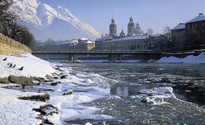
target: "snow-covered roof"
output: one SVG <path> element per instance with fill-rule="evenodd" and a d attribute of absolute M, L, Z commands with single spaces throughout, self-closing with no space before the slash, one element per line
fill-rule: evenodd
<path fill-rule="evenodd" d="M 117 39 L 113 39 L 105 42 L 109 42 L 120 41 L 129 40 L 142 39 L 146 39 L 150 37 L 148 36 L 130 36 L 128 37 L 129 36 Z"/>
<path fill-rule="evenodd" d="M 205 15 L 204 15 L 200 13 L 198 16 L 192 19 L 185 23 L 191 23 L 205 20 Z"/>
<path fill-rule="evenodd" d="M 181 23 L 179 24 L 172 29 L 173 30 L 178 30 L 185 29 L 185 23 Z"/>
<path fill-rule="evenodd" d="M 73 39 L 73 40 L 59 41 L 57 41 L 51 44 L 52 45 L 58 45 L 71 44 L 78 43 L 78 40 L 77 39 Z"/>
<path fill-rule="evenodd" d="M 160 34 L 155 34 L 151 35 L 151 37 L 160 37 L 162 35 Z"/>
<path fill-rule="evenodd" d="M 96 41 L 100 41 L 105 39 L 106 37 L 107 36 L 103 36 L 97 39 L 96 40 Z"/>
<path fill-rule="evenodd" d="M 92 41 L 88 40 L 86 41 L 84 42 L 86 43 L 95 43 Z"/>
<path fill-rule="evenodd" d="M 79 39 L 84 41 L 85 40 L 90 40 L 87 38 L 83 38 Z"/>

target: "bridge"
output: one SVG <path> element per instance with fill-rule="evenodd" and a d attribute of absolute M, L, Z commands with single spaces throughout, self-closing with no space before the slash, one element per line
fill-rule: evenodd
<path fill-rule="evenodd" d="M 31 52 L 34 54 L 44 54 L 42 53 L 47 54 L 78 54 L 76 55 L 80 54 L 84 55 L 82 54 L 89 54 L 100 55 L 115 54 L 159 54 L 159 53 L 151 51 L 152 50 L 142 51 L 100 51 L 94 50 L 96 51 L 88 50 L 81 50 L 83 51 L 78 50 L 72 51 L 74 50 L 68 51 L 35 51 L 35 50 Z"/>
<path fill-rule="evenodd" d="M 45 54 L 50 55 L 58 54 L 59 55 L 68 55 L 69 57 L 69 61 L 71 62 L 75 62 L 76 60 L 75 56 L 78 55 L 108 55 L 108 61 L 121 60 L 121 56 L 124 55 L 132 55 L 140 58 L 147 59 L 159 59 L 161 57 L 165 56 L 169 56 L 184 57 L 188 55 L 192 55 L 194 53 L 173 53 L 155 52 L 150 50 L 138 51 L 116 51 L 106 50 L 108 51 L 102 50 L 78 50 L 62 51 L 58 50 L 52 51 L 54 50 L 38 51 L 34 51 L 36 50 L 32 51 L 32 54 L 37 55 Z"/>
<path fill-rule="evenodd" d="M 76 55 L 108 55 L 108 59 L 109 61 L 120 60 L 122 55 L 131 55 L 143 57 L 142 56 L 149 58 L 151 57 L 158 58 L 156 57 L 161 57 L 161 53 L 157 52 L 149 51 L 151 50 L 143 51 L 107 51 L 93 50 L 87 51 L 89 50 L 74 50 L 76 51 L 70 50 L 72 51 L 32 51 L 33 54 L 52 54 L 50 55 L 55 54 L 64 54 L 69 55 L 69 61 L 74 62 L 76 61 L 75 58 Z"/>

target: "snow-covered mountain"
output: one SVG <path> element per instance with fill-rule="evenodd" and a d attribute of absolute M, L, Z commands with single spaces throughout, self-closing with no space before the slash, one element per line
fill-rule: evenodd
<path fill-rule="evenodd" d="M 70 13 L 66 8 L 59 6 L 56 8 L 52 8 L 52 7 L 37 0 L 14 0 L 14 2 L 13 6 L 16 13 L 19 17 L 20 18 L 19 23 L 28 27 L 31 32 L 32 32 L 36 39 L 36 40 L 40 40 L 44 41 L 50 38 L 54 40 L 63 40 L 77 38 L 86 37 L 91 39 L 95 39 L 99 37 L 100 35 L 97 31 L 88 24 L 82 22 Z"/>

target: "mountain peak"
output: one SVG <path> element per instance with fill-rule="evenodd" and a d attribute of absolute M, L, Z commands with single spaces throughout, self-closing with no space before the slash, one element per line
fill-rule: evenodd
<path fill-rule="evenodd" d="M 13 6 L 17 15 L 20 17 L 20 24 L 25 25 L 27 26 L 34 35 L 37 40 L 41 40 L 45 41 L 49 38 L 51 38 L 55 40 L 64 40 L 76 38 L 87 37 L 91 39 L 95 39 L 99 37 L 100 35 L 97 31 L 87 24 L 82 22 L 74 16 L 65 8 L 61 6 L 59 6 L 56 8 L 54 8 L 47 4 L 42 3 L 36 0 L 14 0 L 14 4 Z"/>

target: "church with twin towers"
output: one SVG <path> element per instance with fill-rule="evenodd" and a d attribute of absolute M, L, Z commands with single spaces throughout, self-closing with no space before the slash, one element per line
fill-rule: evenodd
<path fill-rule="evenodd" d="M 127 35 L 125 34 L 123 30 L 121 32 L 119 36 L 117 34 L 117 24 L 116 26 L 114 18 L 111 19 L 111 23 L 109 27 L 109 36 L 113 38 L 121 37 L 130 36 L 136 36 L 143 35 L 143 33 L 138 22 L 135 27 L 135 24 L 132 17 L 130 17 L 130 22 L 128 23 L 127 30 Z"/>

